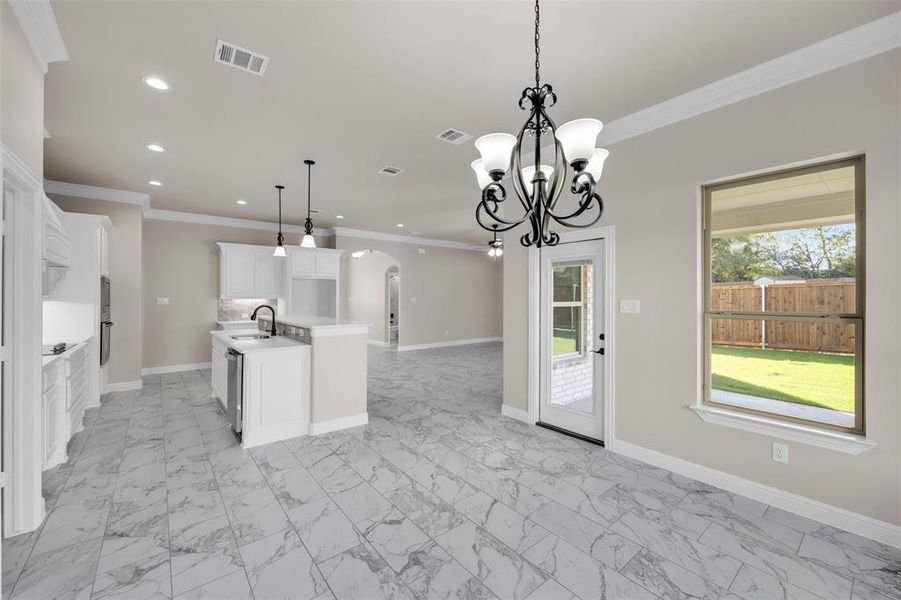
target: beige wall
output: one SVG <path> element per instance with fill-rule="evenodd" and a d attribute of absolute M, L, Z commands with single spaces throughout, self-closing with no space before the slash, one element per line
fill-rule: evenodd
<path fill-rule="evenodd" d="M 899 373 L 901 329 L 899 287 L 899 164 L 901 51 L 894 51 L 612 146 L 601 189 L 607 207 L 602 223 L 616 225 L 616 296 L 641 300 L 641 314 L 616 315 L 616 438 L 888 522 L 901 525 L 901 497 Z M 866 151 L 867 218 L 866 395 L 868 435 L 879 445 L 858 457 L 790 442 L 790 464 L 775 464 L 770 458 L 772 438 L 703 422 L 687 407 L 698 397 L 699 329 L 699 185 L 712 180 L 841 153 Z M 525 252 L 510 243 L 505 258 L 505 404 L 525 410 L 526 347 Z"/>
<path fill-rule="evenodd" d="M 217 242 L 224 242 L 267 245 L 274 244 L 275 232 L 198 224 L 190 224 L 148 219 L 144 221 L 144 307 L 145 335 L 143 341 L 145 368 L 210 362 L 211 354 L 210 331 L 216 328 L 219 270 Z M 157 297 L 169 297 L 169 305 L 157 305 Z M 323 247 L 329 240 L 317 240 Z"/>
<path fill-rule="evenodd" d="M 0 6 L 0 71 L 0 138 L 6 146 L 22 160 L 39 180 L 43 178 L 44 90 L 44 74 L 20 28 L 17 20 L 7 1 L 1 1 Z"/>
<path fill-rule="evenodd" d="M 346 254 L 359 250 L 372 249 L 384 252 L 395 258 L 400 266 L 401 281 L 400 324 L 400 345 L 405 346 L 481 338 L 500 337 L 502 333 L 502 311 L 501 260 L 495 261 L 487 257 L 487 252 L 481 252 L 376 240 L 361 239 L 338 235 L 335 242 L 337 248 L 345 250 Z M 424 255 L 419 252 L 420 248 L 425 250 Z"/>
<path fill-rule="evenodd" d="M 375 251 L 354 259 L 347 251 L 342 258 L 345 276 L 344 298 L 346 302 L 345 319 L 371 323 L 368 338 L 377 341 L 387 341 L 385 328 L 386 316 L 386 272 L 389 267 L 395 266 L 399 267 L 398 261 L 384 252 Z M 403 293 L 403 277 L 401 277 L 401 293 Z"/>
<path fill-rule="evenodd" d="M 142 314 L 141 309 L 142 287 L 141 265 L 142 259 L 142 209 L 139 205 L 116 203 L 55 195 L 48 195 L 63 211 L 108 216 L 112 222 L 110 240 L 111 319 L 115 324 L 111 330 L 111 353 L 108 370 L 108 383 L 115 383 L 135 381 L 141 379 L 142 357 Z"/>

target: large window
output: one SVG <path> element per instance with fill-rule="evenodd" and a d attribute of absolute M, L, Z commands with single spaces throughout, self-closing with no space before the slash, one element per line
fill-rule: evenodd
<path fill-rule="evenodd" d="M 704 403 L 781 419 L 859 433 L 864 431 L 863 359 L 864 283 L 864 159 L 860 157 L 704 187 L 704 272 L 705 372 L 703 396 Z"/>

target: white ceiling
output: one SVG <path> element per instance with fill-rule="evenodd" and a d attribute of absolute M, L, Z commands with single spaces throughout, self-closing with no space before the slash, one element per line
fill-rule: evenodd
<path fill-rule="evenodd" d="M 71 60 L 50 65 L 45 92 L 46 118 L 45 175 L 47 179 L 150 193 L 153 208 L 271 221 L 277 217 L 275 183 L 285 184 L 285 220 L 302 224 L 306 198 L 305 158 L 313 158 L 313 203 L 316 227 L 341 226 L 470 242 L 488 239 L 472 218 L 479 195 L 468 163 L 478 155 L 470 142 L 454 147 L 433 138 L 449 126 L 476 136 L 498 130 L 516 132 L 525 116 L 516 106 L 521 90 L 532 81 L 532 7 L 529 2 L 177 2 L 82 2 L 54 2 L 54 10 Z M 584 115 L 610 121 L 898 10 L 899 2 L 785 1 L 546 2 L 542 6 L 542 80 L 552 84 L 560 99 L 552 114 L 558 123 Z M 216 39 L 223 39 L 272 57 L 264 78 L 212 62 Z M 160 94 L 144 86 L 139 78 L 150 73 L 164 77 L 173 89 Z M 403 168 L 403 175 L 388 178 L 375 172 L 386 164 Z M 150 141 L 168 149 L 161 155 L 143 148 Z M 162 188 L 148 186 L 149 178 L 163 181 Z M 607 168 L 615 168 L 615 150 Z"/>

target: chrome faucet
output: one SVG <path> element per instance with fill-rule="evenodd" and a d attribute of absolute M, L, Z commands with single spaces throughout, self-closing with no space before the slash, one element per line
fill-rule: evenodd
<path fill-rule="evenodd" d="M 256 307 L 250 317 L 252 321 L 256 321 L 258 311 L 263 308 L 267 308 L 271 311 L 272 315 L 272 323 L 270 331 L 270 336 L 276 336 L 276 330 L 275 311 L 273 307 L 269 305 L 261 305 Z"/>

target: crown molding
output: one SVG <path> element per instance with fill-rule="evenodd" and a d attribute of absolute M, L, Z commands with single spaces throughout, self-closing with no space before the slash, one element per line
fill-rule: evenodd
<path fill-rule="evenodd" d="M 887 16 L 831 37 L 652 106 L 606 124 L 597 141 L 602 145 L 613 144 L 791 84 L 901 47 L 901 10 Z"/>
<path fill-rule="evenodd" d="M 195 213 L 155 209 L 149 209 L 144 212 L 144 219 L 178 222 L 183 223 L 196 224 L 268 231 L 279 231 L 278 223 Z M 305 231 L 303 226 L 286 224 L 282 224 L 281 229 L 284 233 L 301 234 Z M 331 229 L 323 228 L 314 228 L 313 233 L 318 237 L 334 235 Z"/>
<path fill-rule="evenodd" d="M 41 182 L 24 162 L 4 143 L 0 140 L 0 176 L 4 176 L 7 174 L 17 179 L 20 185 L 24 188 L 36 193 L 42 189 Z"/>
<path fill-rule="evenodd" d="M 44 193 L 113 202 L 141 205 L 145 212 L 150 209 L 150 196 L 145 193 L 64 182 L 49 180 L 44 180 Z"/>
<path fill-rule="evenodd" d="M 424 246 L 430 246 L 472 251 L 482 251 L 483 247 L 461 242 L 427 238 L 422 238 L 414 236 L 394 234 L 355 229 L 343 227 L 333 227 L 334 235 L 365 239 L 394 242 Z"/>
<path fill-rule="evenodd" d="M 67 61 L 69 56 L 61 35 L 49 0 L 9 0 L 10 5 L 29 44 L 45 75 L 49 64 L 54 62 Z"/>

